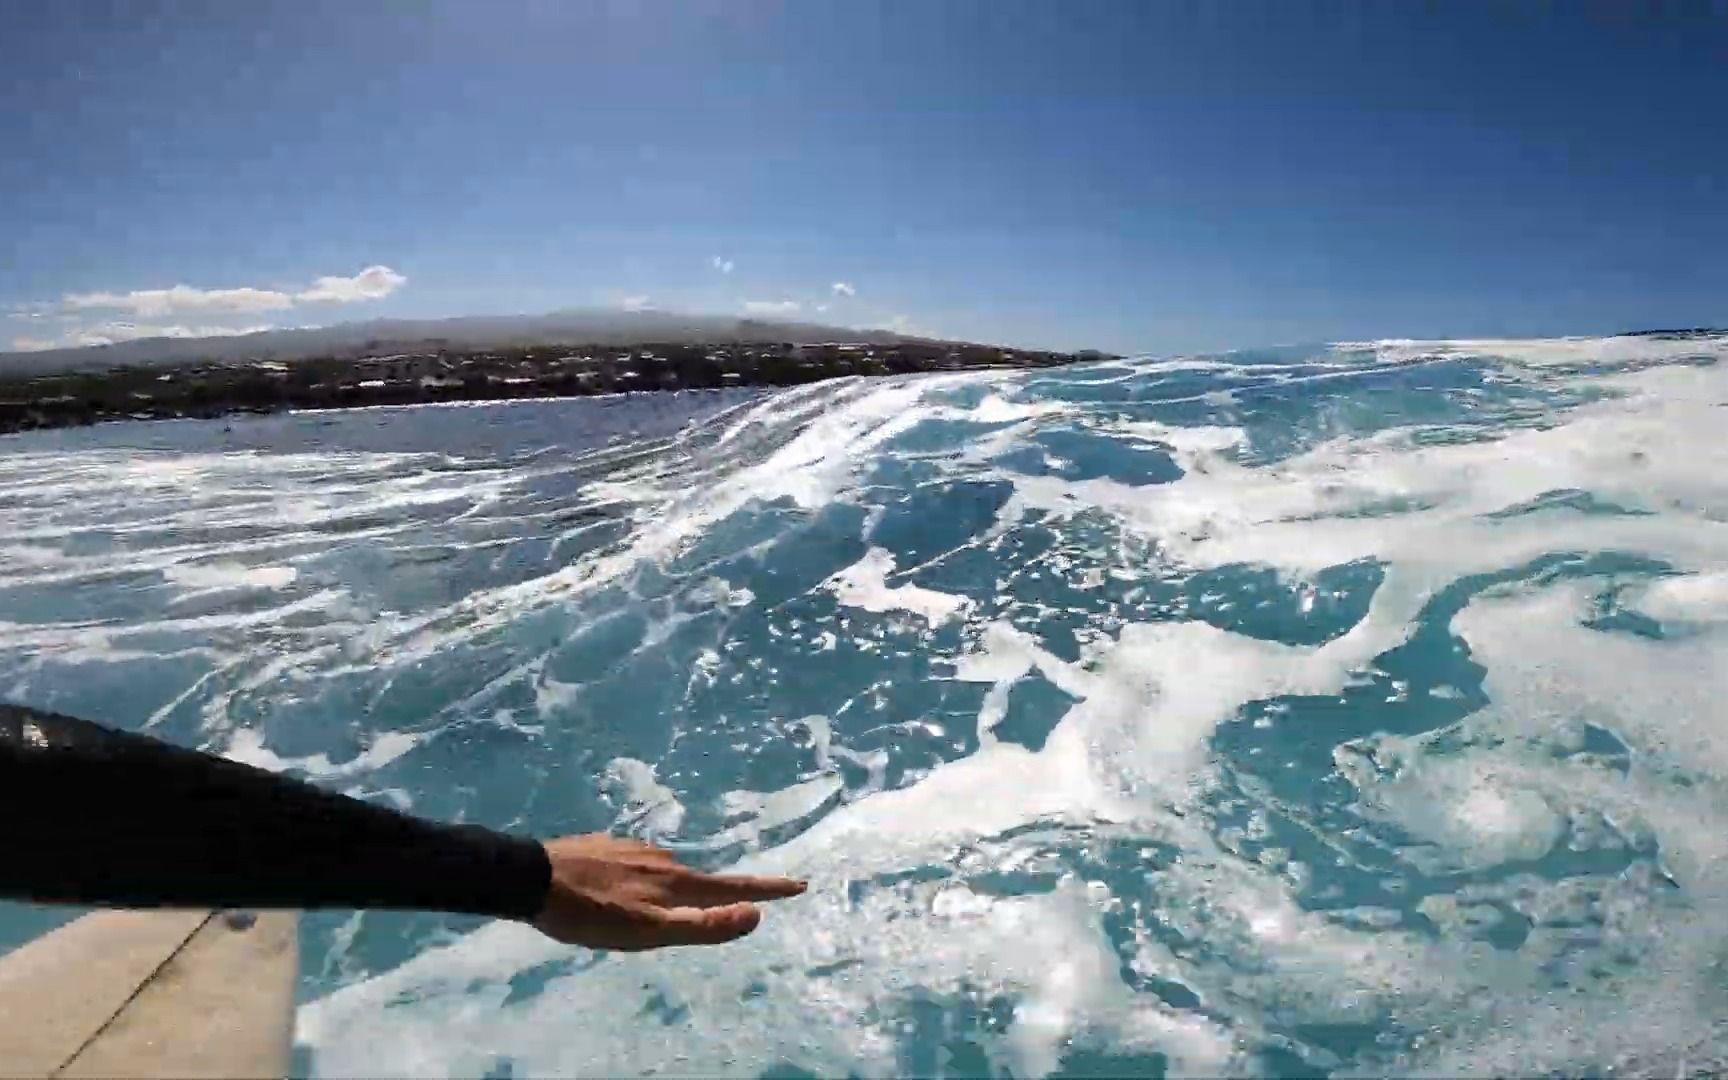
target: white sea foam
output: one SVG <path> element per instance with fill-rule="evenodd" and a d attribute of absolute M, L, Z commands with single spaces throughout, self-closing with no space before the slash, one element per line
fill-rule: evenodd
<path fill-rule="evenodd" d="M 1381 362 L 1402 362 L 1427 356 L 1492 358 L 1536 366 L 1598 364 L 1660 361 L 1717 354 L 1725 340 L 1721 336 L 1683 337 L 1616 336 L 1513 339 L 1463 339 L 1441 340 L 1389 339 L 1360 342 L 1342 342 L 1332 346 L 1335 352 L 1373 352 Z"/>
<path fill-rule="evenodd" d="M 894 571 L 895 561 L 892 553 L 880 548 L 872 548 L 858 562 L 835 575 L 827 583 L 842 604 L 873 612 L 903 611 L 917 615 L 933 623 L 951 618 L 967 606 L 964 598 L 909 584 L 893 587 L 886 585 L 886 577 Z"/>
<path fill-rule="evenodd" d="M 1643 589 L 1633 600 L 1637 609 L 1666 624 L 1720 624 L 1728 621 L 1728 572 L 1713 572 L 1665 578 Z"/>
<path fill-rule="evenodd" d="M 659 782 L 651 764 L 633 758 L 619 757 L 609 762 L 604 771 L 604 779 L 614 787 L 621 803 L 619 822 L 638 834 L 653 837 L 677 833 L 687 812 L 673 789 Z"/>
<path fill-rule="evenodd" d="M 1589 590 L 1581 585 L 1510 593 L 1474 602 L 1455 623 L 1486 668 L 1493 707 L 1468 721 L 1482 737 L 1532 739 L 1531 749 L 1510 757 L 1501 751 L 1443 757 L 1436 749 L 1411 746 L 1409 759 L 1418 775 L 1448 774 L 1450 787 L 1497 791 L 1487 803 L 1461 803 L 1452 839 L 1462 856 L 1527 855 L 1558 837 L 1556 814 L 1563 815 L 1575 843 L 1660 842 L 1663 868 L 1680 887 L 1673 894 L 1637 864 L 1597 885 L 1599 896 L 1567 884 L 1528 878 L 1474 891 L 1475 901 L 1509 903 L 1537 925 L 1518 957 L 1523 987 L 1497 988 L 1478 1003 L 1473 1024 L 1449 1023 L 1446 1035 L 1394 1065 L 1394 1071 L 1446 1075 L 1619 1070 L 1633 1074 L 1686 1074 L 1689 1068 L 1714 1069 L 1723 1057 L 1719 957 L 1728 944 L 1719 916 L 1728 896 L 1723 739 L 1712 719 L 1724 689 L 1720 672 L 1728 666 L 1728 639 L 1667 643 L 1584 627 Z M 1568 728 L 1582 720 L 1610 729 L 1634 751 L 1625 773 L 1581 760 L 1557 760 L 1542 744 L 1568 744 Z M 1592 942 L 1632 961 L 1608 970 L 1577 944 Z"/>
<path fill-rule="evenodd" d="M 343 762 L 332 762 L 329 754 L 321 753 L 299 757 L 282 757 L 266 747 L 259 732 L 242 728 L 231 735 L 225 755 L 229 758 L 272 771 L 296 770 L 320 779 L 339 779 L 374 771 L 412 751 L 422 740 L 422 736 L 404 732 L 386 732 L 377 736 L 359 753 Z"/>
<path fill-rule="evenodd" d="M 164 569 L 164 576 L 176 584 L 188 587 L 198 593 L 218 592 L 233 589 L 261 589 L 278 590 L 293 584 L 297 576 L 297 570 L 291 566 L 275 566 L 251 567 L 234 563 L 221 562 L 210 564 L 177 564 Z"/>
<path fill-rule="evenodd" d="M 1023 420 L 1067 413 L 1073 410 L 1060 402 L 1010 400 L 1001 394 L 993 393 L 986 396 L 976 407 L 969 411 L 968 418 L 981 423 L 999 423 Z"/>

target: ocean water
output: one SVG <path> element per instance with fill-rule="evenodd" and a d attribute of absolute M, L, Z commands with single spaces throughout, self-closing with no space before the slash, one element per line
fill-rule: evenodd
<path fill-rule="evenodd" d="M 522 926 L 432 915 L 321 913 L 305 917 L 296 1067 L 312 1075 L 1013 1075 L 1692 1074 L 1728 1063 L 1728 435 L 1728 335 L 1527 341 L 1380 342 L 730 393 L 419 408 L 100 428 L 0 438 L 0 695 L 155 733 L 418 812 L 544 834 L 610 829 L 656 840 L 697 864 L 808 876 L 810 894 L 773 907 L 757 935 L 728 947 L 617 957 L 555 946 Z M 17 906 L 0 911 L 0 940 L 14 942 L 62 916 Z"/>

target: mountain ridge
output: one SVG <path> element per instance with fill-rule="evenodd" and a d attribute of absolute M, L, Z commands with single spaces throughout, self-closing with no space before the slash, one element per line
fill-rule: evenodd
<path fill-rule="evenodd" d="M 111 344 L 0 353 L 0 376 L 22 376 L 118 367 L 220 363 L 254 359 L 284 361 L 304 359 L 353 357 L 443 345 L 470 349 L 530 345 L 596 345 L 724 343 L 747 344 L 777 343 L 804 344 L 843 341 L 884 345 L 935 340 L 884 329 L 855 329 L 816 323 L 656 311 L 620 311 L 600 309 L 571 309 L 539 315 L 479 315 L 429 319 L 376 319 L 318 327 L 282 328 L 245 334 L 190 338 L 168 337 L 140 338 Z"/>

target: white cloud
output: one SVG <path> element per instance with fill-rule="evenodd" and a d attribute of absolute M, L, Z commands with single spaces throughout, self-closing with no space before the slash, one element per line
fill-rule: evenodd
<path fill-rule="evenodd" d="M 835 282 L 831 287 L 832 293 L 837 296 L 853 297 L 857 294 L 854 286 L 846 282 Z"/>
<path fill-rule="evenodd" d="M 905 314 L 895 314 L 883 323 L 880 328 L 898 333 L 912 333 L 914 329 L 910 317 Z"/>
<path fill-rule="evenodd" d="M 801 309 L 801 304 L 794 300 L 786 299 L 775 301 L 749 300 L 743 301 L 743 307 L 746 313 L 754 315 L 790 315 L 798 313 Z"/>
<path fill-rule="evenodd" d="M 729 274 L 733 271 L 735 264 L 733 260 L 723 258 L 717 255 L 711 259 L 711 265 L 722 274 Z"/>
<path fill-rule="evenodd" d="M 160 316 L 185 310 L 248 312 L 286 309 L 292 306 L 294 298 L 283 292 L 246 287 L 223 289 L 201 289 L 182 284 L 164 289 L 136 290 L 122 294 L 103 292 L 65 295 L 63 306 L 70 310 L 103 309 L 127 310 L 144 317 Z"/>
<path fill-rule="evenodd" d="M 12 349 L 19 351 L 39 351 L 61 347 L 61 343 L 53 340 L 23 336 L 12 338 Z"/>
<path fill-rule="evenodd" d="M 106 310 L 125 311 L 139 317 L 154 318 L 186 312 L 207 313 L 247 313 L 290 309 L 297 303 L 335 302 L 346 303 L 380 299 L 393 293 L 407 281 L 405 276 L 384 265 L 370 265 L 351 277 L 321 276 L 305 289 L 295 293 L 247 286 L 209 289 L 180 284 L 167 288 L 134 290 L 123 293 L 100 291 L 64 295 L 59 306 L 65 311 Z"/>
<path fill-rule="evenodd" d="M 634 312 L 652 309 L 653 305 L 650 297 L 646 295 L 628 295 L 620 298 L 617 305 L 624 310 Z"/>
<path fill-rule="evenodd" d="M 303 302 L 327 302 L 346 303 L 385 298 L 398 289 L 407 281 L 405 276 L 384 265 L 371 265 L 351 277 L 325 276 L 317 278 L 311 287 L 297 294 L 294 299 Z"/>
<path fill-rule="evenodd" d="M 828 303 L 820 303 L 815 305 L 814 311 L 818 313 L 824 313 L 828 311 L 830 306 Z"/>

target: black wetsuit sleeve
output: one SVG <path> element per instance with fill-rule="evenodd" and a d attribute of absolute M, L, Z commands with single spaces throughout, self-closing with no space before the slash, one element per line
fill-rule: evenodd
<path fill-rule="evenodd" d="M 0 897 L 130 907 L 378 908 L 457 912 L 523 919 L 537 914 L 550 886 L 550 863 L 540 843 L 480 828 L 429 822 L 239 763 L 71 718 L 0 704 Z"/>

